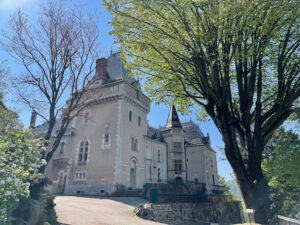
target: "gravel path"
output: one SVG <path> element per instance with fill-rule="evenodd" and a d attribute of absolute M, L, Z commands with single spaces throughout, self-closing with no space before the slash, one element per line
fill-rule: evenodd
<path fill-rule="evenodd" d="M 118 197 L 96 198 L 88 197 L 66 196 L 57 196 L 55 199 L 56 207 L 55 207 L 58 218 L 58 222 L 64 225 L 158 225 L 163 223 L 152 222 L 152 221 L 142 219 L 136 216 L 133 212 L 136 205 L 147 202 L 143 198 L 124 197 Z"/>

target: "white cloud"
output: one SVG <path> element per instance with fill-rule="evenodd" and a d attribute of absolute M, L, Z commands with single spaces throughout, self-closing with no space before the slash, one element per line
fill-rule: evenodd
<path fill-rule="evenodd" d="M 34 1 L 32 0 L 0 0 L 0 10 L 15 10 L 19 8 L 21 8 L 25 6 L 26 6 L 32 2 Z"/>

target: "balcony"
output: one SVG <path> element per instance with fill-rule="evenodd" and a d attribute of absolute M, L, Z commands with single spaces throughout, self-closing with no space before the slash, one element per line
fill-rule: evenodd
<path fill-rule="evenodd" d="M 74 128 L 67 128 L 64 135 L 67 136 L 74 136 L 75 134 L 76 129 Z"/>
<path fill-rule="evenodd" d="M 212 185 L 207 188 L 210 190 L 214 193 L 224 193 L 225 191 L 225 187 L 224 186 L 216 185 Z"/>

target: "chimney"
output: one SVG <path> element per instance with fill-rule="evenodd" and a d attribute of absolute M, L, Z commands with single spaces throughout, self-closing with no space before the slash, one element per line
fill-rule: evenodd
<path fill-rule="evenodd" d="M 36 120 L 37 114 L 34 110 L 33 112 L 32 110 L 31 117 L 29 128 L 31 129 L 35 127 Z"/>
<path fill-rule="evenodd" d="M 108 77 L 107 68 L 107 59 L 105 58 L 101 58 L 96 60 L 96 74 L 97 78 L 104 78 L 104 79 Z"/>

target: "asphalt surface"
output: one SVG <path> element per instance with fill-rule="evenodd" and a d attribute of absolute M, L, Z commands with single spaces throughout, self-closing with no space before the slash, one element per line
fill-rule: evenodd
<path fill-rule="evenodd" d="M 111 197 L 95 198 L 89 197 L 67 196 L 57 196 L 55 199 L 56 207 L 55 207 L 58 218 L 58 222 L 64 225 L 157 225 L 162 224 L 137 217 L 133 212 L 135 207 L 139 204 L 146 203 L 144 199 L 140 198 L 126 197 Z"/>

